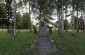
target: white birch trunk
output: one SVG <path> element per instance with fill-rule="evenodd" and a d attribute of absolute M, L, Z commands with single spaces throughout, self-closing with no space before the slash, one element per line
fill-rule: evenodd
<path fill-rule="evenodd" d="M 64 13 L 63 6 L 63 2 L 62 0 L 62 4 L 61 13 L 61 33 L 63 36 L 64 32 Z"/>
<path fill-rule="evenodd" d="M 14 19 L 13 22 L 14 20 L 13 24 L 14 22 L 13 31 L 13 35 L 16 36 L 16 1 L 14 0 L 13 3 L 14 1 L 13 5 L 14 9 Z"/>
<path fill-rule="evenodd" d="M 83 11 L 84 15 L 83 13 L 84 25 L 84 33 L 85 31 L 85 11 Z"/>

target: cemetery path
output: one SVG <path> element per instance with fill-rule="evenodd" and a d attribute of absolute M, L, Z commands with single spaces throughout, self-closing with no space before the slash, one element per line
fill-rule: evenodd
<path fill-rule="evenodd" d="M 49 53 L 53 52 L 54 50 L 53 46 L 49 38 L 47 37 L 39 37 L 36 44 L 37 48 L 37 55 L 47 55 Z"/>

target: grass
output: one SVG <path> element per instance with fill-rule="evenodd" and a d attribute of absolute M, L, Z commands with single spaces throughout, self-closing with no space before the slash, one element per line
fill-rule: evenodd
<path fill-rule="evenodd" d="M 5 31 L 4 32 L 0 32 L 0 55 L 31 55 L 33 54 L 28 51 L 28 50 L 30 47 L 32 43 L 36 37 L 36 35 L 25 30 L 22 30 L 24 31 L 20 31 L 22 32 L 16 35 L 18 36 L 15 37 L 9 34 Z"/>
<path fill-rule="evenodd" d="M 53 54 L 53 53 L 50 55 L 85 55 L 85 34 L 83 33 L 76 33 L 76 37 L 72 36 L 71 37 L 71 32 L 66 32 L 64 33 L 64 37 L 62 37 L 59 35 L 58 34 L 57 30 L 56 32 L 53 32 L 52 36 L 51 36 L 55 42 L 56 47 L 58 51 L 57 52 Z"/>
<path fill-rule="evenodd" d="M 0 55 L 32 55 L 32 52 L 28 51 L 28 50 L 36 37 L 36 35 L 27 31 L 28 30 L 21 30 L 21 33 L 17 34 L 17 36 L 15 37 L 7 33 L 5 29 L 2 33 L 0 30 Z M 52 35 L 51 34 L 52 39 L 56 42 L 54 42 L 56 46 L 57 50 L 57 52 L 55 53 L 49 54 L 52 55 L 85 55 L 85 34 L 81 32 L 77 33 L 76 34 L 75 38 L 74 36 L 71 36 L 71 32 L 66 32 L 64 33 L 64 37 L 61 37 L 58 33 L 57 31 L 54 31 Z"/>

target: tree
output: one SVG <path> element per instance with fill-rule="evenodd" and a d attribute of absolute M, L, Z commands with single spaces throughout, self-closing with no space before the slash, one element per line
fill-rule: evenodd
<path fill-rule="evenodd" d="M 52 34 L 52 27 L 48 27 L 49 29 L 49 34 Z"/>
<path fill-rule="evenodd" d="M 65 19 L 64 22 L 64 31 L 65 29 L 67 33 L 68 25 L 68 20 Z"/>
<path fill-rule="evenodd" d="M 72 8 L 73 12 L 72 13 L 76 11 L 77 11 L 77 18 L 78 18 L 78 13 L 80 11 L 85 9 L 83 8 L 85 4 L 85 1 L 83 0 L 82 1 L 78 0 L 71 0 L 72 6 L 73 10 Z M 76 24 L 76 28 L 78 32 L 78 19 L 77 19 L 76 18 L 77 23 Z M 74 28 L 74 24 L 73 27 L 73 33 L 75 33 Z M 74 21 L 71 23 L 76 23 Z M 71 15 L 73 16 L 73 14 Z M 75 18 L 73 18 L 73 19 L 74 19 Z"/>
<path fill-rule="evenodd" d="M 22 27 L 22 22 L 23 24 L 22 19 L 22 17 L 20 13 L 16 13 L 16 25 L 18 29 L 19 33 L 21 31 L 19 29 L 23 28 Z"/>
<path fill-rule="evenodd" d="M 34 33 L 37 34 L 37 30 L 36 26 L 33 25 Z"/>
<path fill-rule="evenodd" d="M 10 25 L 9 19 L 10 19 L 10 9 L 12 2 L 12 0 L 5 0 L 6 4 L 6 17 Z M 10 26 L 9 24 L 8 27 L 8 32 L 10 32 Z"/>
<path fill-rule="evenodd" d="M 0 18 L 6 18 L 6 14 L 5 5 L 4 3 L 0 3 Z"/>
<path fill-rule="evenodd" d="M 30 27 L 32 24 L 30 20 L 29 13 L 28 14 L 27 12 L 23 14 L 23 28 L 27 28 L 30 29 Z"/>
<path fill-rule="evenodd" d="M 3 18 L 6 18 L 6 14 L 5 5 L 4 3 L 0 3 L 0 25 L 2 28 L 2 32 L 3 30 L 3 24 L 4 26 Z"/>
<path fill-rule="evenodd" d="M 55 0 L 55 6 L 57 11 L 58 21 L 58 29 L 59 33 L 63 36 L 64 32 L 64 18 L 63 14 L 64 8 L 64 1 L 62 0 Z"/>
<path fill-rule="evenodd" d="M 81 30 L 81 32 L 84 31 L 84 21 L 81 16 L 78 20 L 78 31 Z"/>
<path fill-rule="evenodd" d="M 75 10 L 75 6 L 74 8 L 75 4 L 74 6 L 75 2 L 74 0 L 69 1 L 71 2 L 72 9 L 71 13 L 72 13 L 71 17 L 72 21 L 71 24 L 72 22 L 72 35 L 74 36 L 75 35 L 75 31 L 74 20 L 74 15 L 73 17 Z"/>
<path fill-rule="evenodd" d="M 18 4 L 17 3 L 17 7 L 19 7 L 19 8 L 23 6 L 24 5 L 30 4 L 29 5 L 29 10 L 28 8 L 29 12 L 29 17 L 30 19 L 29 19 L 31 23 L 31 2 L 32 1 L 34 0 L 32 0 L 20 0 Z M 30 27 L 28 28 L 30 28 L 30 32 L 32 32 L 32 26 L 30 22 Z M 28 2 L 29 2 L 29 3 L 28 4 Z"/>
<path fill-rule="evenodd" d="M 31 7 L 31 1 L 29 0 L 29 19 L 30 25 L 29 23 L 30 27 L 30 32 L 32 32 L 32 28 L 31 21 L 31 12 L 30 7 L 31 9 L 30 5 Z"/>
<path fill-rule="evenodd" d="M 40 28 L 43 26 L 41 25 L 42 23 L 45 24 L 46 27 L 47 23 L 51 23 L 51 24 L 53 23 L 49 21 L 53 19 L 51 16 L 53 11 L 54 6 L 53 5 L 53 1 L 51 0 L 34 0 L 33 2 L 32 0 L 32 4 L 31 8 L 32 6 L 32 11 L 33 13 L 38 15 L 38 17 L 36 18 L 39 22 L 39 28 Z"/>
<path fill-rule="evenodd" d="M 8 26 L 8 32 L 12 33 L 15 37 L 16 35 L 16 1 L 14 0 L 5 0 L 6 4 L 6 10 L 7 18 L 10 23 Z M 10 30 L 9 26 L 10 28 L 10 24 L 12 26 L 11 30 L 12 28 L 12 32 L 10 32 L 9 28 Z"/>

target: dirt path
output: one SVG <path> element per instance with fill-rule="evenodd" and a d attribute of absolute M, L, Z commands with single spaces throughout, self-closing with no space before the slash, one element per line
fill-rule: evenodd
<path fill-rule="evenodd" d="M 36 44 L 37 48 L 37 55 L 45 55 L 49 53 L 54 51 L 54 49 L 51 42 L 50 41 L 48 37 L 39 37 Z"/>

